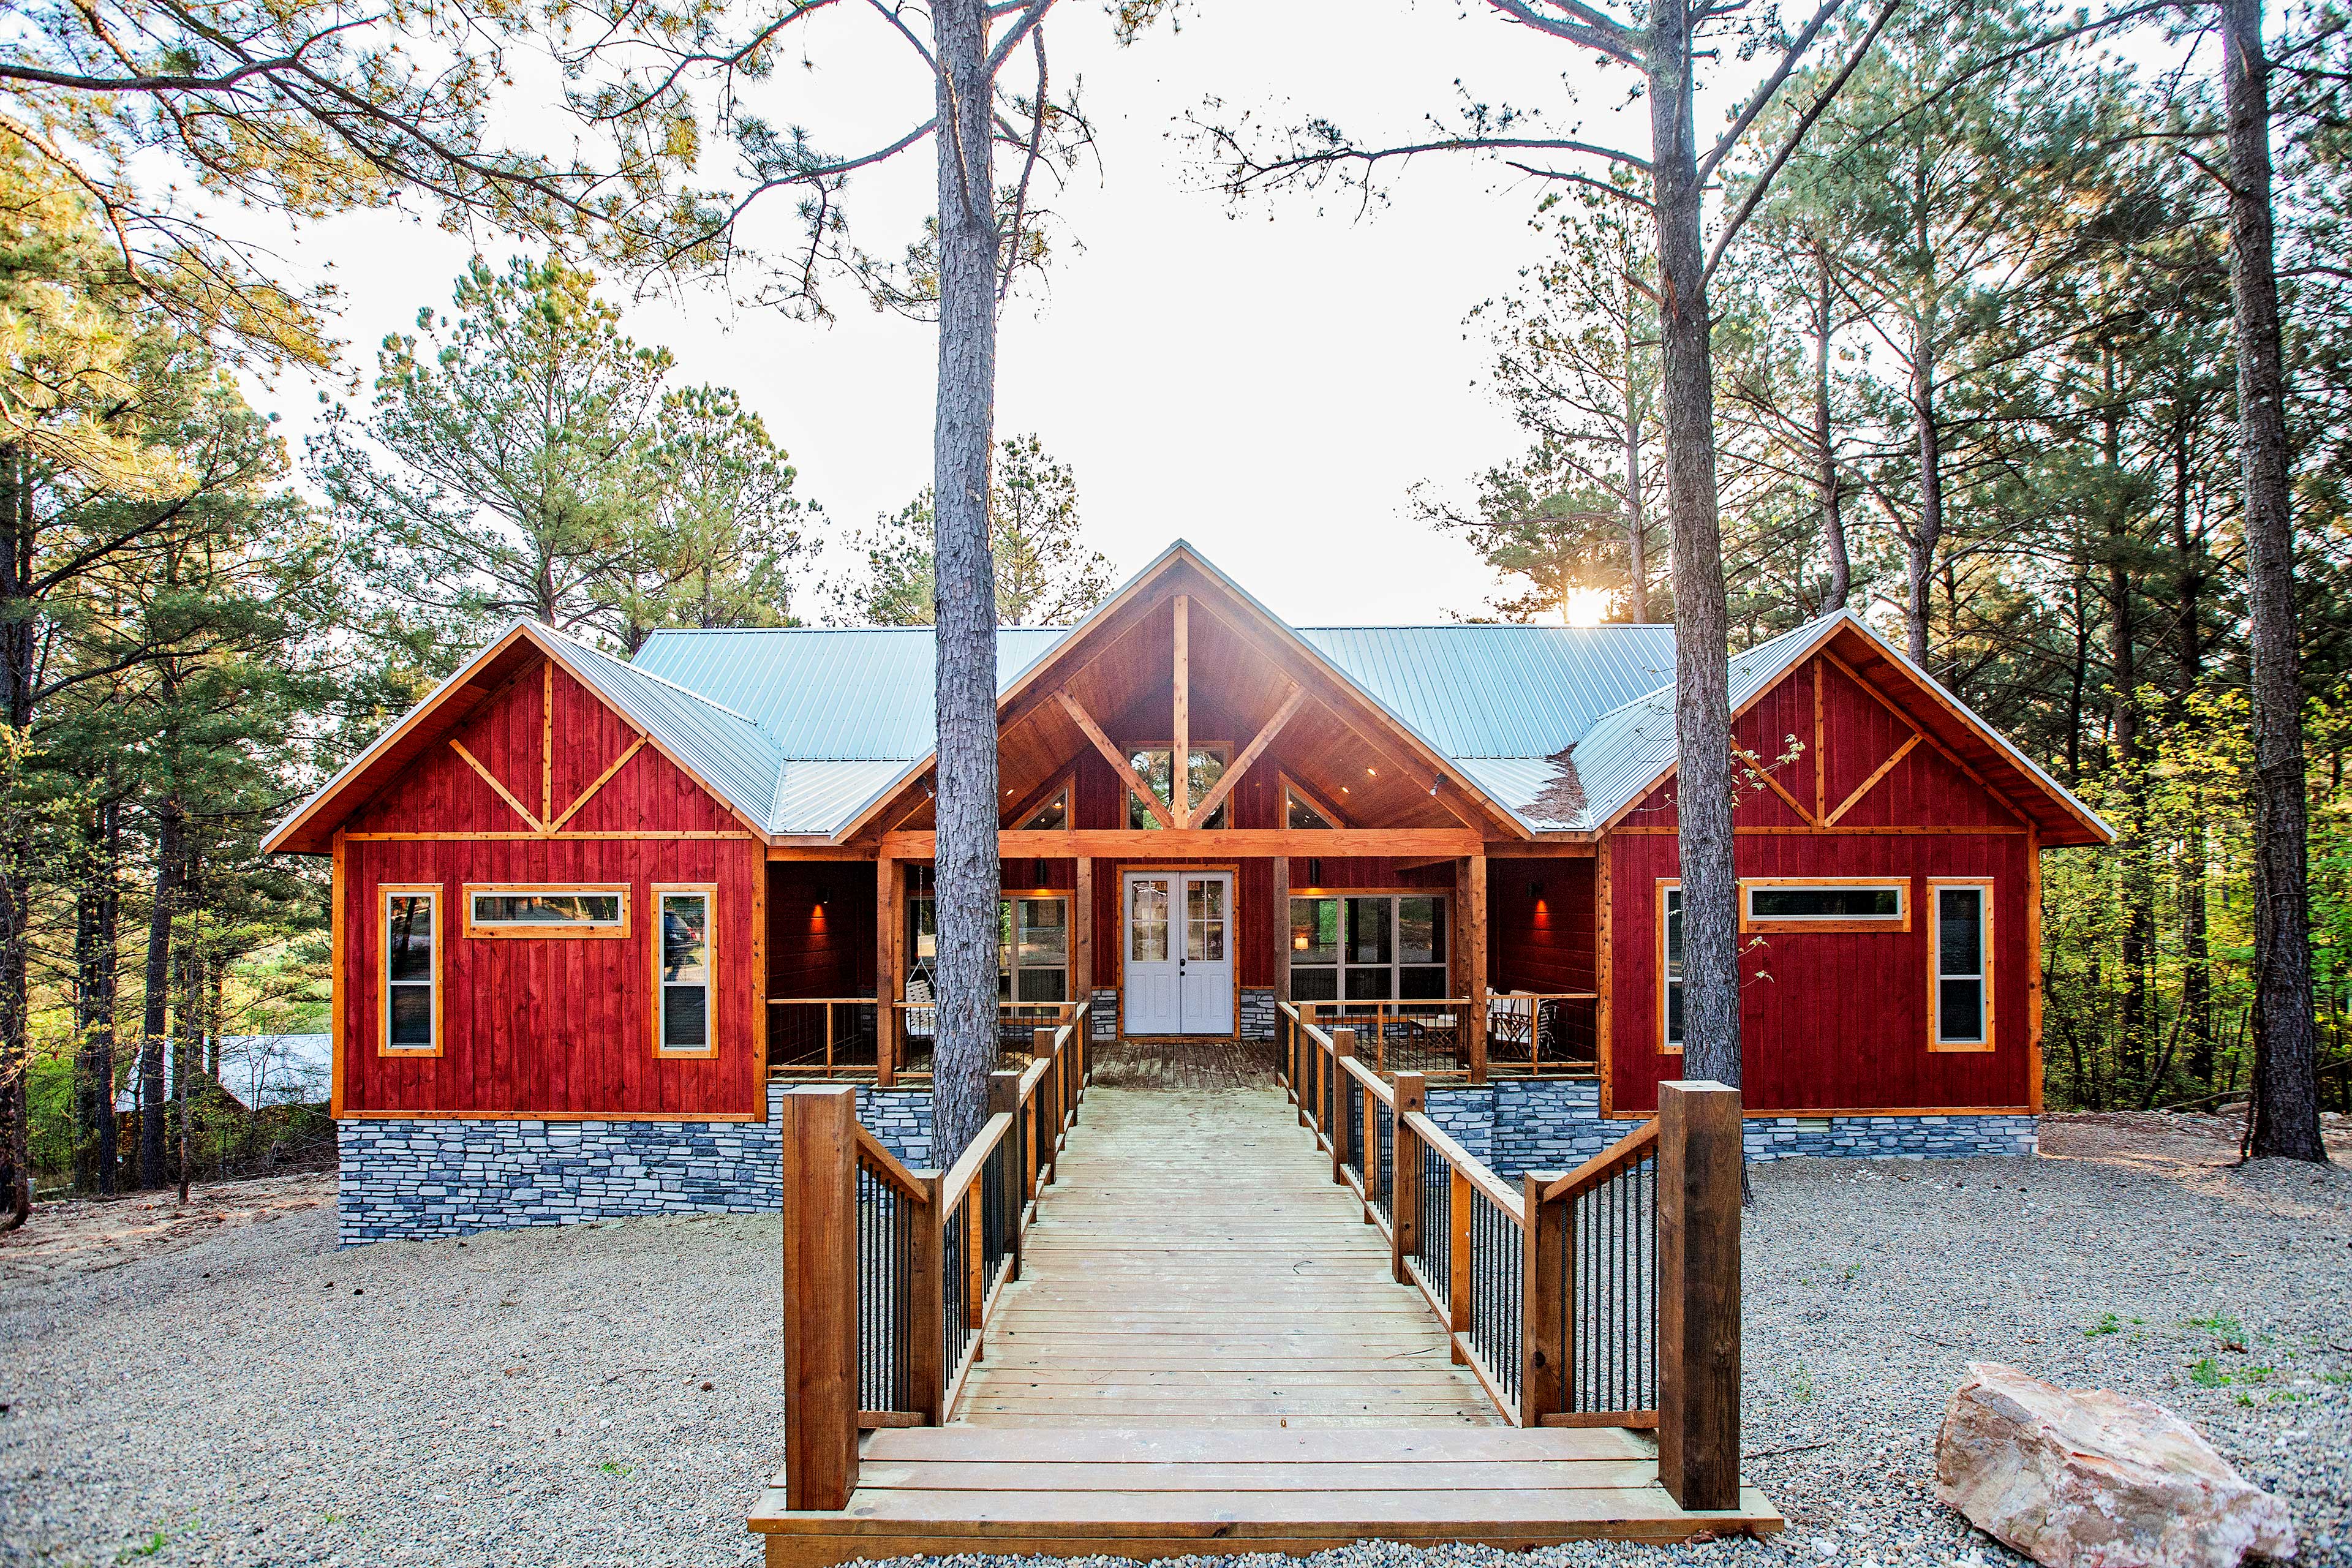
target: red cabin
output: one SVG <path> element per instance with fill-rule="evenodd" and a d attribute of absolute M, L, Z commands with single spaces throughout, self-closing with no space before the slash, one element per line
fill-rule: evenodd
<path fill-rule="evenodd" d="M 347 1238 L 669 1208 L 774 1206 L 771 1096 L 781 1084 L 831 1076 L 862 1081 L 868 1123 L 919 1161 L 927 1152 L 932 637 L 928 627 L 659 632 L 627 663 L 518 624 L 281 824 L 268 847 L 334 858 L 334 1113 L 342 1125 Z M 1428 1072 L 1467 1141 L 1507 1173 L 1602 1146 L 1680 1070 L 1671 626 L 1290 627 L 1181 542 L 1078 626 L 999 634 L 1003 1038 L 1016 1054 L 1035 1027 L 1082 1016 L 1094 1039 L 1273 1039 L 1294 1016 L 1348 1029 L 1383 1069 Z M 1840 613 L 1734 658 L 1745 1086 L 1754 1154 L 2030 1152 L 2040 1102 L 2039 853 L 2109 838 L 2096 816 L 1853 615 Z"/>

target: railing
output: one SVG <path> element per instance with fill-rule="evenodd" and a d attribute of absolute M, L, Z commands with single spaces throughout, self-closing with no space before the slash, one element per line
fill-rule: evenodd
<path fill-rule="evenodd" d="M 1351 1030 L 1323 1027 L 1302 1009 L 1282 1003 L 1286 1088 L 1318 1146 L 1330 1151 L 1335 1181 L 1350 1188 L 1391 1244 L 1394 1279 L 1417 1289 L 1446 1331 L 1456 1363 L 1468 1366 L 1502 1415 L 1515 1425 L 1657 1427 L 1662 1477 L 1684 1507 L 1730 1508 L 1738 1500 L 1738 1353 L 1740 1114 L 1737 1092 L 1708 1082 L 1660 1084 L 1660 1115 L 1569 1174 L 1528 1173 L 1516 1191 L 1427 1115 L 1428 1077 L 1404 1071 L 1387 1083 L 1366 1061 Z"/>
<path fill-rule="evenodd" d="M 840 1509 L 856 1483 L 856 1433 L 866 1427 L 941 1424 L 982 1349 L 986 1321 L 1004 1285 L 1019 1276 L 1022 1242 L 1091 1075 L 1086 1004 L 1080 1004 L 1055 1027 L 1033 1031 L 1025 1068 L 991 1074 L 989 1119 L 947 1172 L 909 1170 L 856 1121 L 854 1089 L 800 1087 L 782 1098 L 787 1507 Z"/>
<path fill-rule="evenodd" d="M 876 998 L 870 997 L 772 997 L 766 1061 L 770 1078 L 832 1078 L 870 1075 L 877 1069 Z"/>
<path fill-rule="evenodd" d="M 1034 1032 L 1040 1027 L 1052 1031 L 1068 1022 L 1077 1009 L 1089 1004 L 1001 1002 L 997 1005 L 999 1048 L 1007 1059 L 1025 1059 L 1030 1056 Z M 898 1077 L 927 1077 L 932 1072 L 932 1050 L 938 1026 L 938 1002 L 900 1000 L 891 1004 L 897 1017 Z"/>
<path fill-rule="evenodd" d="M 1597 1003 L 1596 993 L 1491 993 L 1483 1003 L 1466 998 L 1296 1003 L 1293 1016 L 1328 1033 L 1345 1028 L 1356 1036 L 1359 1056 L 1383 1078 L 1413 1071 L 1431 1077 L 1537 1076 L 1588 1076 L 1597 1070 L 1597 1056 L 1591 1044 L 1590 1005 Z M 1471 1020 L 1483 1010 L 1483 1062 Z"/>

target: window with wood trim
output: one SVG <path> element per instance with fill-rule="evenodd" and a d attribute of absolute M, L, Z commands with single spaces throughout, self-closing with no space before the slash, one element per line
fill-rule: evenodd
<path fill-rule="evenodd" d="M 717 1055 L 713 1001 L 715 888 L 706 885 L 656 885 L 650 890 L 657 915 L 654 943 L 654 1042 L 656 1054 L 671 1057 L 709 1057 Z"/>
<path fill-rule="evenodd" d="M 1788 878 L 1741 879 L 1740 929 L 1748 932 L 1873 931 L 1900 932 L 1911 929 L 1907 879 L 1853 879 Z"/>
<path fill-rule="evenodd" d="M 1291 900 L 1290 991 L 1294 1001 L 1431 1000 L 1448 995 L 1448 897 L 1439 893 L 1382 894 L 1296 897 Z"/>
<path fill-rule="evenodd" d="M 437 886 L 384 886 L 381 889 L 380 922 L 382 958 L 379 1049 L 383 1055 L 440 1055 L 442 1047 L 442 970 L 438 921 L 441 893 Z"/>
<path fill-rule="evenodd" d="M 1659 932 L 1661 1048 L 1665 1055 L 1681 1055 L 1685 1047 L 1685 996 L 1683 900 L 1679 880 L 1661 880 L 1658 885 L 1658 925 Z"/>
<path fill-rule="evenodd" d="M 1283 796 L 1283 821 L 1286 827 L 1294 830 L 1336 829 L 1342 825 L 1336 813 L 1286 775 L 1281 778 Z"/>
<path fill-rule="evenodd" d="M 1067 894 L 1011 896 L 999 901 L 999 1002 L 1062 1003 L 1069 1000 L 1070 916 Z M 907 903 L 907 967 L 905 996 L 911 1002 L 929 1003 L 937 997 L 938 936 L 935 896 L 928 890 L 908 896 Z"/>
<path fill-rule="evenodd" d="M 1020 831 L 1060 831 L 1071 826 L 1069 786 L 1066 784 L 1018 826 Z"/>
<path fill-rule="evenodd" d="M 1931 910 L 1928 949 L 1929 1049 L 1936 1051 L 1989 1051 L 1994 1048 L 1991 924 L 1992 882 L 1986 880 L 1931 879 L 1927 884 Z"/>
<path fill-rule="evenodd" d="M 1170 745 L 1131 748 L 1129 758 L 1129 764 L 1161 802 L 1173 805 L 1171 781 L 1173 750 Z M 1218 746 L 1190 748 L 1189 805 L 1197 806 L 1215 787 L 1228 765 L 1228 748 Z M 1155 829 L 1160 826 L 1148 807 L 1129 791 L 1128 795 L 1128 826 L 1136 829 Z M 1207 820 L 1192 825 L 1197 829 L 1220 829 L 1230 825 L 1231 803 L 1230 795 Z"/>
<path fill-rule="evenodd" d="M 629 889 L 625 884 L 493 884 L 465 887 L 465 934 L 469 937 L 625 937 L 629 932 Z"/>

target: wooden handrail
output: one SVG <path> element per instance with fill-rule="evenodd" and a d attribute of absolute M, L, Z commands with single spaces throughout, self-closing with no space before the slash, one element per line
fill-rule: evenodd
<path fill-rule="evenodd" d="M 1393 1108 L 1395 1101 L 1394 1089 L 1373 1069 L 1365 1066 L 1359 1058 L 1351 1057 L 1340 1058 L 1343 1070 L 1357 1080 L 1367 1094 L 1373 1096 L 1381 1103 Z"/>
<path fill-rule="evenodd" d="M 875 1005 L 877 999 L 873 996 L 822 996 L 813 997 L 772 995 L 765 999 L 768 1005 Z"/>
<path fill-rule="evenodd" d="M 1422 1111 L 1406 1111 L 1401 1118 L 1424 1143 L 1437 1151 L 1452 1168 L 1463 1175 L 1523 1227 L 1526 1220 L 1523 1198 Z"/>
<path fill-rule="evenodd" d="M 1574 1170 L 1548 1184 L 1541 1191 L 1542 1201 L 1549 1203 L 1566 1196 L 1572 1196 L 1604 1182 L 1650 1152 L 1656 1144 L 1659 1133 L 1657 1119 L 1652 1118 L 1633 1132 L 1601 1152 L 1593 1155 Z"/>
<path fill-rule="evenodd" d="M 990 1117 L 947 1173 L 940 1178 L 937 1201 L 940 1213 L 952 1212 L 979 1174 L 988 1158 L 1014 1122 L 1011 1112 L 999 1112 Z"/>
<path fill-rule="evenodd" d="M 870 1162 L 877 1174 L 885 1180 L 904 1197 L 921 1205 L 929 1202 L 923 1174 L 911 1170 L 901 1162 L 860 1121 L 854 1129 L 860 1160 Z"/>

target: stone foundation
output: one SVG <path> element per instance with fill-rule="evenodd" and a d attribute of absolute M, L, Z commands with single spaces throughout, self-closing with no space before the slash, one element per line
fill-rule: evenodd
<path fill-rule="evenodd" d="M 1119 1016 L 1119 992 L 1115 988 L 1097 987 L 1091 992 L 1091 1006 L 1088 1015 L 1091 1042 L 1099 1044 L 1116 1043 L 1118 1037 Z"/>
<path fill-rule="evenodd" d="M 1275 993 L 1269 989 L 1244 988 L 1240 991 L 1238 1038 L 1245 1041 L 1270 1042 L 1276 1040 L 1277 1014 Z"/>
<path fill-rule="evenodd" d="M 343 1244 L 658 1214 L 776 1212 L 780 1206 L 781 1163 L 777 1102 L 786 1086 L 771 1083 L 767 1121 L 684 1122 L 447 1119 L 349 1119 L 339 1123 L 338 1235 Z M 930 1161 L 931 1108 L 929 1089 L 858 1089 L 859 1119 L 900 1161 L 919 1169 Z"/>
<path fill-rule="evenodd" d="M 1564 1172 L 1606 1149 L 1638 1127 L 1637 1120 L 1604 1120 L 1599 1114 L 1599 1084 L 1590 1079 L 1499 1079 L 1481 1088 L 1432 1088 L 1427 1095 L 1432 1120 L 1507 1181 L 1530 1171 Z M 2038 1152 L 2038 1121 L 2032 1116 L 1946 1115 L 1748 1119 L 1743 1131 L 1747 1157 L 1756 1163 L 1799 1156 L 1916 1159 L 2032 1155 Z"/>

